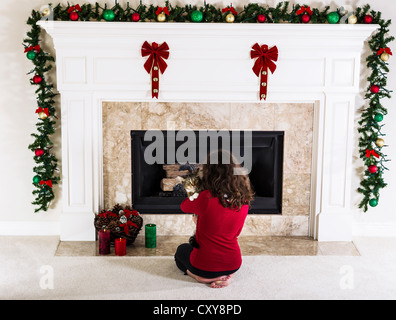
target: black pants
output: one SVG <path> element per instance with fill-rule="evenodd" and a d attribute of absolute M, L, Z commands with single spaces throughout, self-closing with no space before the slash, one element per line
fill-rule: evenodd
<path fill-rule="evenodd" d="M 239 268 L 235 270 L 218 272 L 208 271 L 201 270 L 191 265 L 190 260 L 190 255 L 193 249 L 193 247 L 189 243 L 186 243 L 179 245 L 174 256 L 177 267 L 187 275 L 187 270 L 196 275 L 199 276 L 210 279 L 220 277 L 218 276 L 228 275 L 236 272 Z"/>

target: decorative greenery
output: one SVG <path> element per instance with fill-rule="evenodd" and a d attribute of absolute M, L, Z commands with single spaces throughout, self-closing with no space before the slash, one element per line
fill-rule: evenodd
<path fill-rule="evenodd" d="M 359 145 L 360 156 L 363 160 L 366 168 L 365 173 L 358 191 L 363 194 L 363 198 L 359 206 L 366 212 L 368 209 L 368 204 L 375 207 L 378 203 L 381 189 L 388 185 L 384 182 L 383 175 L 387 169 L 384 164 L 389 161 L 383 151 L 383 147 L 381 144 L 377 145 L 376 140 L 385 135 L 380 131 L 384 125 L 380 124 L 382 117 L 376 117 L 377 114 L 387 115 L 387 110 L 381 103 L 381 99 L 386 98 L 390 98 L 390 91 L 386 87 L 387 83 L 388 63 L 382 60 L 380 55 L 378 55 L 378 50 L 387 48 L 389 43 L 394 40 L 394 37 L 387 37 L 391 20 L 382 20 L 380 12 L 371 11 L 368 5 L 364 7 L 356 9 L 356 16 L 360 22 L 369 13 L 373 18 L 373 23 L 378 24 L 380 27 L 368 42 L 370 48 L 372 52 L 366 59 L 367 67 L 372 71 L 367 79 L 368 86 L 365 98 L 368 102 L 368 106 L 362 112 L 358 130 L 360 134 Z M 371 92 L 371 85 L 378 85 L 380 90 L 376 93 Z M 375 165 L 379 168 L 376 172 L 372 173 L 368 169 L 371 165 Z M 371 153 L 367 158 L 367 150 L 373 150 L 378 154 L 378 158 Z M 377 201 L 369 201 L 373 199 Z"/>
<path fill-rule="evenodd" d="M 384 147 L 376 144 L 377 139 L 385 135 L 381 131 L 383 126 L 379 120 L 388 113 L 386 109 L 381 103 L 381 99 L 390 97 L 390 91 L 386 89 L 387 81 L 388 63 L 377 54 L 380 49 L 385 49 L 394 38 L 385 36 L 389 30 L 390 20 L 386 21 L 381 18 L 381 13 L 371 10 L 369 4 L 355 9 L 354 13 L 357 19 L 357 23 L 367 23 L 367 16 L 371 15 L 373 24 L 378 24 L 379 28 L 369 41 L 369 46 L 372 52 L 367 59 L 367 67 L 372 70 L 368 79 L 369 85 L 365 97 L 368 101 L 368 106 L 364 108 L 359 123 L 359 147 L 360 155 L 366 167 L 365 173 L 358 191 L 364 195 L 359 207 L 367 211 L 369 203 L 372 207 L 378 204 L 380 190 L 386 186 L 383 177 L 383 172 L 388 169 L 383 165 L 388 161 L 382 149 Z M 37 197 L 33 203 L 39 207 L 34 211 L 46 211 L 54 197 L 52 186 L 61 180 L 57 174 L 57 159 L 51 152 L 53 145 L 49 137 L 55 132 L 56 114 L 53 87 L 49 82 L 47 74 L 52 68 L 53 57 L 40 48 L 40 51 L 31 49 L 27 54 L 35 67 L 28 73 L 41 76 L 43 80 L 37 84 L 31 79 L 31 85 L 39 86 L 36 91 L 38 108 L 47 109 L 48 116 L 40 117 L 37 126 L 37 132 L 31 135 L 36 139 L 29 147 L 35 154 L 34 159 L 37 165 L 33 169 L 34 173 L 33 184 L 36 188 L 32 193 Z M 84 4 L 75 9 L 59 4 L 52 8 L 52 14 L 50 15 L 51 10 L 43 11 L 33 11 L 27 22 L 31 27 L 24 42 L 25 50 L 40 45 L 40 35 L 41 29 L 37 22 L 47 17 L 57 21 L 72 21 L 70 11 L 78 12 L 78 21 L 105 21 L 104 12 L 111 9 L 114 13 L 114 22 L 133 22 L 132 15 L 137 13 L 139 22 L 157 22 L 157 6 L 152 5 L 148 6 L 141 3 L 135 8 L 130 7 L 129 2 L 125 7 L 116 2 L 113 6 L 94 4 Z M 291 7 L 288 1 L 278 3 L 275 7 L 252 3 L 244 6 L 243 10 L 236 15 L 234 23 L 257 23 L 257 15 L 265 15 L 265 23 L 302 23 L 303 10 L 309 11 L 309 19 L 305 19 L 304 23 L 328 23 L 329 6 L 319 9 L 297 4 Z M 197 10 L 202 11 L 203 18 L 200 23 L 224 23 L 226 15 L 230 12 L 223 12 L 223 10 L 205 2 L 202 7 L 188 5 L 182 6 L 174 6 L 168 1 L 163 2 L 169 11 L 165 22 L 192 22 L 192 13 Z M 378 170 L 372 174 L 368 168 L 373 165 L 377 165 Z M 380 88 L 377 93 L 370 92 L 373 84 Z M 347 19 L 342 19 L 344 14 L 338 8 L 337 12 L 340 16 L 340 23 Z M 380 157 L 370 154 L 367 158 L 367 150 L 373 150 Z M 37 157 L 36 149 L 41 149 L 45 152 Z"/>

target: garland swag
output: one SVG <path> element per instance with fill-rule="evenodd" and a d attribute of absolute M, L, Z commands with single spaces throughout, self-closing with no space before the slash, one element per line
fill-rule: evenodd
<path fill-rule="evenodd" d="M 387 61 L 392 53 L 388 45 L 394 38 L 387 35 L 392 20 L 383 20 L 380 12 L 372 10 L 368 4 L 355 9 L 352 18 L 340 8 L 333 12 L 329 12 L 330 7 L 326 6 L 323 10 L 299 4 L 290 6 L 288 1 L 281 2 L 274 7 L 254 3 L 246 5 L 239 14 L 232 6 L 221 9 L 205 2 L 203 7 L 187 5 L 183 6 L 173 6 L 165 0 L 165 7 L 139 5 L 135 8 L 130 7 L 128 2 L 125 8 L 116 2 L 113 7 L 101 7 L 98 3 L 69 6 L 59 4 L 54 7 L 50 5 L 39 11 L 33 10 L 27 22 L 31 28 L 23 42 L 27 57 L 35 66 L 28 74 L 34 74 L 29 83 L 36 86 L 38 123 L 36 124 L 37 132 L 32 134 L 34 141 L 28 148 L 34 152 L 35 167 L 33 180 L 35 200 L 32 204 L 38 206 L 34 212 L 47 211 L 54 197 L 53 186 L 60 181 L 57 166 L 57 159 L 52 152 L 53 144 L 50 138 L 54 133 L 57 118 L 54 97 L 53 86 L 49 81 L 47 75 L 53 66 L 54 58 L 40 47 L 40 37 L 41 29 L 37 22 L 47 17 L 57 21 L 93 21 L 148 22 L 154 21 L 216 23 L 228 22 L 240 23 L 338 23 L 343 18 L 349 23 L 378 24 L 379 28 L 368 42 L 371 52 L 366 61 L 371 72 L 367 80 L 369 84 L 365 96 L 368 103 L 363 107 L 359 125 L 359 152 L 366 168 L 358 190 L 363 196 L 359 206 L 365 212 L 371 207 L 377 206 L 380 196 L 380 190 L 387 185 L 383 178 L 385 163 L 389 161 L 383 151 L 384 143 L 381 123 L 388 110 L 381 104 L 381 99 L 390 97 L 390 91 L 386 88 L 389 69 Z"/>

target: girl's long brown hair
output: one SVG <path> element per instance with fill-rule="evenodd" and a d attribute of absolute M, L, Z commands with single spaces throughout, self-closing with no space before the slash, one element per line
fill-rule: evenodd
<path fill-rule="evenodd" d="M 202 180 L 204 188 L 209 190 L 213 197 L 217 197 L 222 205 L 227 208 L 237 209 L 239 210 L 244 205 L 250 205 L 250 203 L 253 199 L 254 195 L 248 174 L 242 175 L 235 175 L 234 170 L 236 168 L 241 168 L 240 164 L 238 164 L 232 154 L 227 151 L 219 150 L 214 152 L 217 153 L 217 159 L 216 163 L 211 164 L 210 159 L 212 153 L 208 155 L 206 164 L 203 167 L 203 175 Z"/>

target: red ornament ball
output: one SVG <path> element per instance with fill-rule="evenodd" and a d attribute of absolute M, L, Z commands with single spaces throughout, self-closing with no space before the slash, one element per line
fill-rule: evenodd
<path fill-rule="evenodd" d="M 371 92 L 375 94 L 379 92 L 380 88 L 380 87 L 376 85 L 372 85 L 370 89 Z"/>
<path fill-rule="evenodd" d="M 257 21 L 260 23 L 264 23 L 266 20 L 266 16 L 263 14 L 259 14 L 257 17 Z"/>
<path fill-rule="evenodd" d="M 310 20 L 310 15 L 306 14 L 303 14 L 301 18 L 303 23 L 308 23 Z"/>
<path fill-rule="evenodd" d="M 39 75 L 35 75 L 32 80 L 34 80 L 32 81 L 36 84 L 40 84 L 42 81 L 42 77 Z"/>
<path fill-rule="evenodd" d="M 35 151 L 35 155 L 39 157 L 43 155 L 44 154 L 44 150 L 40 148 L 37 148 Z"/>
<path fill-rule="evenodd" d="M 378 169 L 379 168 L 375 165 L 370 165 L 368 168 L 369 172 L 372 173 L 376 173 Z"/>
<path fill-rule="evenodd" d="M 371 24 L 373 21 L 373 17 L 370 15 L 366 15 L 364 18 L 364 22 L 367 24 Z"/>
<path fill-rule="evenodd" d="M 72 21 L 77 21 L 79 18 L 79 16 L 77 12 L 73 11 L 74 12 L 71 12 L 69 16 Z"/>
<path fill-rule="evenodd" d="M 132 21 L 134 22 L 138 22 L 140 20 L 140 16 L 139 13 L 133 13 L 132 16 Z"/>

